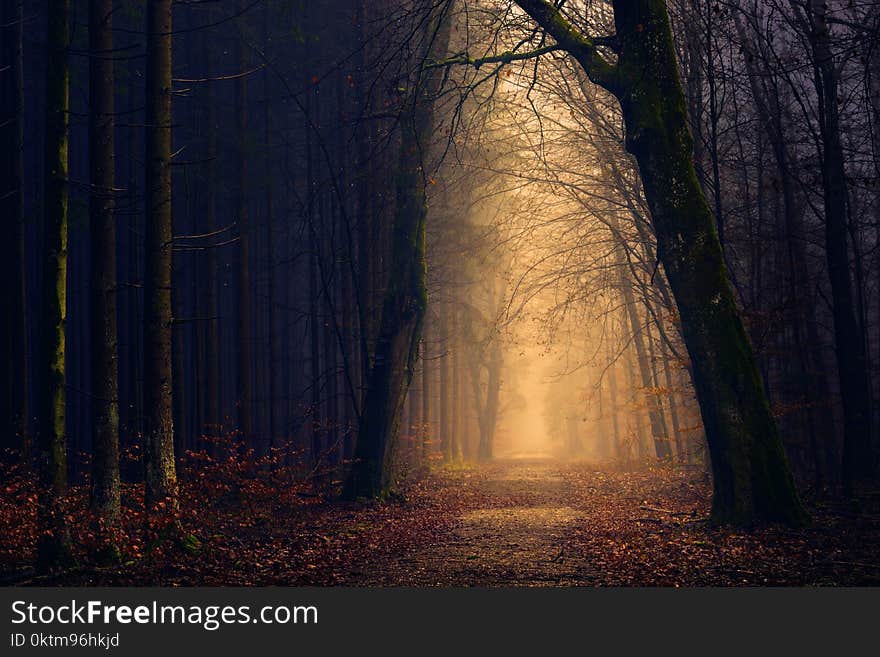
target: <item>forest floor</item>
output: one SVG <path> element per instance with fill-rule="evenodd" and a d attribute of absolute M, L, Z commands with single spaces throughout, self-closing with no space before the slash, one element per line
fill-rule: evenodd
<path fill-rule="evenodd" d="M 173 550 L 128 561 L 128 565 L 114 569 L 82 568 L 51 578 L 29 578 L 19 583 L 49 585 L 337 585 L 360 586 L 606 586 L 655 585 L 674 586 L 737 585 L 880 585 L 880 516 L 813 507 L 813 526 L 800 530 L 769 527 L 746 531 L 708 525 L 710 490 L 705 478 L 659 467 L 630 470 L 597 470 L 595 466 L 544 459 L 500 461 L 477 467 L 440 468 L 408 487 L 403 495 L 385 503 L 345 504 L 312 499 L 287 513 L 264 515 L 258 512 L 215 516 L 195 533 L 203 544 L 196 555 Z"/>

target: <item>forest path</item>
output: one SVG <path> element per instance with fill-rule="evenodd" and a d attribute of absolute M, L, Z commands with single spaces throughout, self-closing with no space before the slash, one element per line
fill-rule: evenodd
<path fill-rule="evenodd" d="M 580 586 L 827 585 L 845 583 L 880 584 L 876 547 L 880 540 L 880 522 L 842 523 L 838 515 L 815 512 L 816 526 L 794 531 L 772 526 L 749 532 L 706 524 L 712 494 L 708 480 L 698 472 L 686 473 L 663 466 L 624 470 L 550 459 L 509 459 L 471 467 L 438 469 L 407 493 L 405 502 L 362 508 L 348 516 L 359 532 L 329 570 L 318 566 L 302 583 L 383 586 Z"/>
<path fill-rule="evenodd" d="M 543 458 L 499 460 L 473 467 L 442 467 L 410 492 L 393 520 L 367 531 L 369 549 L 360 551 L 359 568 L 335 575 L 336 583 L 351 585 L 408 586 L 584 586 L 635 583 L 648 577 L 667 576 L 668 557 L 644 551 L 661 535 L 687 533 L 698 518 L 708 512 L 708 487 L 670 469 L 645 469 L 628 472 L 602 470 L 588 464 Z M 410 514 L 429 519 L 415 524 L 400 518 Z"/>
<path fill-rule="evenodd" d="M 176 549 L 148 559 L 137 559 L 118 569 L 82 570 L 65 573 L 49 584 L 108 585 L 177 585 L 462 586 L 801 585 L 880 584 L 880 515 L 857 517 L 828 507 L 813 507 L 814 526 L 796 530 L 770 526 L 749 531 L 707 525 L 711 488 L 703 475 L 658 465 L 624 469 L 549 459 L 506 459 L 476 466 L 441 466 L 406 487 L 402 496 L 385 502 L 348 503 L 311 497 L 211 517 L 200 508 L 193 522 L 203 546 L 196 556 Z"/>
<path fill-rule="evenodd" d="M 427 550 L 415 550 L 401 555 L 398 572 L 407 573 L 408 584 L 421 585 L 454 583 L 460 585 L 489 585 L 552 586 L 590 583 L 593 578 L 589 555 L 570 550 L 573 529 L 583 527 L 586 516 L 582 501 L 564 474 L 563 464 L 554 460 L 502 460 L 478 471 L 463 471 L 453 476 L 463 484 L 465 496 L 476 503 L 462 509 L 449 531 Z"/>

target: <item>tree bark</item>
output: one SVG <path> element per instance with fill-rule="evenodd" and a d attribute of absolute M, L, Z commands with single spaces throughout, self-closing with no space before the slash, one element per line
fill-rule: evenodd
<path fill-rule="evenodd" d="M 174 431 L 172 409 L 172 375 L 171 348 L 172 328 L 171 279 L 172 258 L 171 165 L 171 34 L 172 0 L 154 0 L 147 5 L 146 42 L 147 46 L 146 79 L 146 193 L 144 307 L 144 451 L 146 504 L 148 513 L 159 519 L 167 513 L 177 513 L 178 493 L 174 453 Z"/>
<path fill-rule="evenodd" d="M 38 568 L 43 571 L 72 564 L 70 536 L 61 500 L 67 491 L 67 439 L 65 422 L 66 400 L 66 347 L 65 343 L 69 193 L 68 171 L 69 115 L 69 84 L 70 0 L 62 0 L 54 4 L 48 15 L 45 132 L 45 194 L 44 241 L 42 254 L 43 280 L 42 292 L 40 373 L 41 389 L 38 418 L 40 494 L 39 515 L 41 535 L 38 545 Z"/>
<path fill-rule="evenodd" d="M 235 60 L 239 70 L 234 89 L 234 108 L 236 132 L 236 188 L 235 192 L 237 233 L 239 238 L 237 291 L 238 297 L 237 319 L 238 331 L 238 342 L 236 351 L 238 407 L 238 427 L 245 441 L 253 439 L 253 414 L 251 320 L 250 230 L 247 193 L 247 136 L 248 132 L 247 111 L 247 77 L 244 73 L 246 64 L 244 50 L 243 33 L 235 36 Z M 245 9 L 243 0 L 239 0 L 237 6 L 239 13 Z"/>
<path fill-rule="evenodd" d="M 28 426 L 28 367 L 27 356 L 29 339 L 24 301 L 26 297 L 25 288 L 23 191 L 24 177 L 23 142 L 23 52 L 22 48 L 23 18 L 21 0 L 1 0 L 0 5 L 0 154 L 0 215 L 4 224 L 5 244 L 2 259 L 3 279 L 7 284 L 2 311 L 0 346 L 4 369 L 0 392 L 0 420 L 2 424 L 0 446 L 19 450 L 19 459 L 29 466 L 31 455 Z"/>
<path fill-rule="evenodd" d="M 89 39 L 90 43 L 89 82 L 90 235 L 91 245 L 91 324 L 93 439 L 91 506 L 106 530 L 118 523 L 120 512 L 117 303 L 115 202 L 114 77 L 112 25 L 113 0 L 89 0 Z"/>
<path fill-rule="evenodd" d="M 203 429 L 214 439 L 221 435 L 223 426 L 220 409 L 220 359 L 218 283 L 217 247 L 207 248 L 205 264 L 205 287 L 203 291 L 207 319 L 205 323 L 205 361 L 203 369 L 205 373 L 205 425 Z M 217 229 L 217 178 L 215 161 L 217 157 L 217 135 L 213 88 L 210 82 L 206 84 L 204 101 L 206 109 L 205 115 L 206 145 L 204 166 L 206 185 L 205 232 L 212 235 Z M 205 74 L 209 80 L 213 75 L 211 39 L 203 36 L 200 42 L 204 50 Z M 211 450 L 216 456 L 217 444 L 215 439 L 211 445 Z"/>
<path fill-rule="evenodd" d="M 279 378 L 281 374 L 276 366 L 280 361 L 280 332 L 277 327 L 276 296 L 276 244 L 278 237 L 275 220 L 275 212 L 273 190 L 273 174 L 272 147 L 270 139 L 271 126 L 269 70 L 267 66 L 263 71 L 262 82 L 264 99 L 263 115 L 264 183 L 265 187 L 264 198 L 265 204 L 266 252 L 268 313 L 267 321 L 268 331 L 268 401 L 267 408 L 268 430 L 268 446 L 270 451 L 279 446 L 278 426 Z M 263 8 L 263 46 L 266 50 L 270 44 L 269 32 L 270 8 L 267 2 Z"/>

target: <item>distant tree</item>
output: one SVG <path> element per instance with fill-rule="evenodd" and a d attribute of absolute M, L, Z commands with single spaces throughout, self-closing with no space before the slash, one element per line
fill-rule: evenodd
<path fill-rule="evenodd" d="M 826 255 L 832 294 L 836 351 L 844 417 L 843 482 L 846 492 L 852 493 L 855 486 L 871 480 L 875 474 L 876 459 L 873 451 L 870 382 L 864 336 L 860 327 L 850 269 L 850 253 L 848 233 L 848 194 L 844 153 L 840 125 L 839 72 L 831 47 L 832 37 L 829 29 L 826 0 L 809 0 L 807 15 L 810 31 L 809 37 L 815 71 L 816 90 L 820 98 L 820 125 L 822 140 L 822 176 L 825 223 Z"/>

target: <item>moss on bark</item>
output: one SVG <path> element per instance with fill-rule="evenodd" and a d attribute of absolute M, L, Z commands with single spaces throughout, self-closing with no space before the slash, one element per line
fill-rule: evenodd
<path fill-rule="evenodd" d="M 45 233 L 42 256 L 43 272 L 40 369 L 42 374 L 38 418 L 40 487 L 41 493 L 40 514 L 41 536 L 38 547 L 38 566 L 41 571 L 70 565 L 72 561 L 69 530 L 66 524 L 62 500 L 67 491 L 67 450 L 65 424 L 66 391 L 65 386 L 66 347 L 65 340 L 69 190 L 68 179 L 69 78 L 70 0 L 64 0 L 54 4 L 48 15 L 45 132 Z"/>

